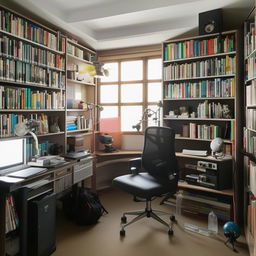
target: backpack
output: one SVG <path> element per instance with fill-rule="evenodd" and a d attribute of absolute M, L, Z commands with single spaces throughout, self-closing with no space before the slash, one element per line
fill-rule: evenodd
<path fill-rule="evenodd" d="M 76 191 L 73 192 L 69 195 L 66 198 L 63 205 L 64 210 L 69 218 L 74 219 L 77 224 L 82 225 L 87 225 L 96 224 L 98 220 L 104 213 L 108 213 L 104 207 L 101 203 L 97 194 L 89 189 L 87 188 L 83 188 L 79 187 Z"/>

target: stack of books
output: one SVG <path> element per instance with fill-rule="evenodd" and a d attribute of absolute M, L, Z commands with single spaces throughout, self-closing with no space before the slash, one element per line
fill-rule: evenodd
<path fill-rule="evenodd" d="M 78 128 L 76 123 L 77 117 L 75 116 L 67 116 L 66 119 L 66 127 L 67 131 L 71 131 L 79 129 Z"/>
<path fill-rule="evenodd" d="M 243 136 L 244 148 L 245 151 L 252 154 L 256 156 L 256 136 L 255 132 L 254 132 L 250 130 L 245 127 L 244 128 L 244 132 Z"/>
<path fill-rule="evenodd" d="M 189 137 L 195 139 L 195 138 L 202 139 L 211 139 L 211 140 L 218 137 L 222 137 L 222 130 L 220 126 L 214 125 L 199 125 L 195 123 L 190 123 L 189 126 Z"/>
<path fill-rule="evenodd" d="M 256 92 L 256 82 L 254 79 L 249 86 L 248 84 L 246 87 L 246 106 L 255 106 L 256 104 L 256 96 L 255 98 Z"/>
<path fill-rule="evenodd" d="M 12 231 L 16 230 L 19 225 L 19 220 L 18 215 L 15 208 L 14 200 L 12 195 L 8 195 L 6 199 L 6 224 L 5 229 L 7 234 L 8 233 Z"/>
<path fill-rule="evenodd" d="M 245 56 L 247 56 L 251 54 L 256 47 L 256 33 L 255 26 L 254 22 L 250 22 L 252 23 L 247 24 L 248 29 L 245 29 L 245 34 L 246 32 L 245 39 Z"/>

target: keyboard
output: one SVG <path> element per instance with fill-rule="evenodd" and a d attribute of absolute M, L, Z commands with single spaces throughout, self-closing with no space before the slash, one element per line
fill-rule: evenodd
<path fill-rule="evenodd" d="M 19 178 L 28 178 L 43 172 L 47 171 L 47 168 L 40 168 L 31 167 L 24 169 L 10 173 L 7 176 Z"/>

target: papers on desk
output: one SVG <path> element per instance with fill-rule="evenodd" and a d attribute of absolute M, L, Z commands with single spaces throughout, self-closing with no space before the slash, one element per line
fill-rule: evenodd
<path fill-rule="evenodd" d="M 18 183 L 24 180 L 25 179 L 19 178 L 10 177 L 6 176 L 0 176 L 0 181 L 2 181 L 8 183 Z"/>

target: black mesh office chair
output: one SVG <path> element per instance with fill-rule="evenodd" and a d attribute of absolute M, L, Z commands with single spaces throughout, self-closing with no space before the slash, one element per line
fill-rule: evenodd
<path fill-rule="evenodd" d="M 144 150 L 143 148 L 142 158 L 131 159 L 129 163 L 129 167 L 132 173 L 130 174 L 117 177 L 113 180 L 113 185 L 133 195 L 136 202 L 137 197 L 145 199 L 146 205 L 146 209 L 141 211 L 125 212 L 120 220 L 123 224 L 119 235 L 124 236 L 125 232 L 124 228 L 144 217 L 151 217 L 167 227 L 168 227 L 168 234 L 173 235 L 172 225 L 175 220 L 175 216 L 170 216 L 171 224 L 170 225 L 159 217 L 156 213 L 165 213 L 161 211 L 152 210 L 151 205 L 151 201 L 156 197 L 168 194 L 173 194 L 177 191 L 178 181 L 178 168 L 175 153 L 175 145 L 174 147 L 175 133 L 171 128 L 163 127 L 148 127 L 145 132 Z M 134 219 L 127 223 L 126 215 L 137 215 Z M 141 170 L 145 172 L 138 172 Z"/>

